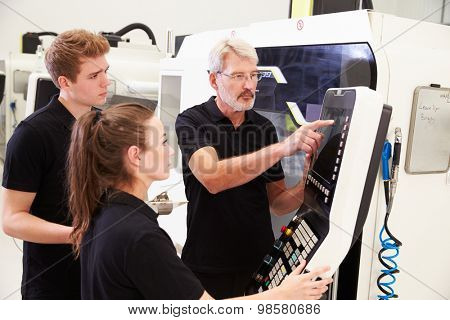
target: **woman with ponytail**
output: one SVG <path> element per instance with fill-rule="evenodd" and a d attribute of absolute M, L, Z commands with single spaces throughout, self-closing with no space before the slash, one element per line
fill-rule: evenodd
<path fill-rule="evenodd" d="M 73 231 L 72 235 L 74 252 L 81 257 L 81 272 L 82 276 L 81 289 L 83 299 L 212 299 L 192 272 L 186 267 L 178 256 L 170 238 L 164 230 L 159 227 L 156 213 L 144 202 L 149 188 L 152 182 L 169 178 L 169 159 L 173 152 L 166 139 L 162 122 L 147 108 L 138 104 L 121 104 L 102 111 L 92 111 L 84 115 L 75 123 L 72 134 L 68 160 L 68 176 L 70 191 L 69 206 L 73 221 Z M 319 268 L 307 274 L 300 275 L 304 262 L 278 287 L 256 295 L 243 297 L 239 299 L 318 299 L 327 289 L 330 279 L 311 281 L 327 270 L 327 268 Z"/>

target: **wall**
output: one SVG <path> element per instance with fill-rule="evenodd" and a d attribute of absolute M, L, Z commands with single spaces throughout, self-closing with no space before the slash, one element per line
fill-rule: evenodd
<path fill-rule="evenodd" d="M 401 17 L 419 20 L 424 20 L 429 22 L 440 23 L 441 19 L 443 4 L 450 1 L 436 0 L 398 0 L 394 1 L 384 0 L 372 0 L 375 11 L 392 14 Z M 447 6 L 444 7 L 448 13 L 450 10 L 447 4 Z M 446 22 L 450 22 L 450 15 Z"/>

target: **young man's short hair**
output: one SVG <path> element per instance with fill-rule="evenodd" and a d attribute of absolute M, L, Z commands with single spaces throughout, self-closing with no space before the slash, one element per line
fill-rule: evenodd
<path fill-rule="evenodd" d="M 103 36 L 81 29 L 75 29 L 64 32 L 57 36 L 46 53 L 45 58 L 45 65 L 55 85 L 59 88 L 58 79 L 60 76 L 64 76 L 72 81 L 76 81 L 76 78 L 80 70 L 81 59 L 86 58 L 95 58 L 107 54 L 110 48 L 108 41 Z"/>

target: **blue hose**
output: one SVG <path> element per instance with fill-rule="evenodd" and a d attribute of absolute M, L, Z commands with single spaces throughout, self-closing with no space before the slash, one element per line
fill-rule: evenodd
<path fill-rule="evenodd" d="M 398 296 L 395 292 L 392 286 L 395 284 L 396 280 L 395 274 L 399 272 L 397 263 L 394 259 L 399 255 L 399 247 L 395 240 L 388 236 L 383 239 L 383 234 L 385 230 L 385 226 L 383 226 L 379 234 L 379 239 L 383 248 L 379 252 L 378 256 L 379 260 L 385 268 L 381 270 L 382 274 L 378 277 L 377 281 L 377 285 L 379 289 L 384 293 L 377 296 L 381 300 L 388 300 L 391 298 L 398 298 Z M 389 278 L 384 281 L 382 281 L 385 277 Z M 388 254 L 382 255 L 388 251 L 389 255 Z"/>

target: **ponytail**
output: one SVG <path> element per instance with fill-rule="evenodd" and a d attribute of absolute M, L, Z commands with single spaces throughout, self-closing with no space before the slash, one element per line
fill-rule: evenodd
<path fill-rule="evenodd" d="M 153 111 L 144 106 L 137 104 L 120 104 L 103 111 L 98 110 L 89 112 L 78 119 L 74 125 L 72 132 L 67 164 L 67 174 L 69 190 L 69 209 L 73 222 L 73 230 L 71 237 L 75 254 L 78 258 L 80 252 L 82 238 L 86 232 L 97 207 L 101 204 L 102 197 L 105 192 L 119 183 L 131 183 L 132 178 L 124 165 L 123 156 L 123 151 L 134 144 L 145 151 L 146 145 L 146 129 L 143 123 L 153 116 Z"/>

